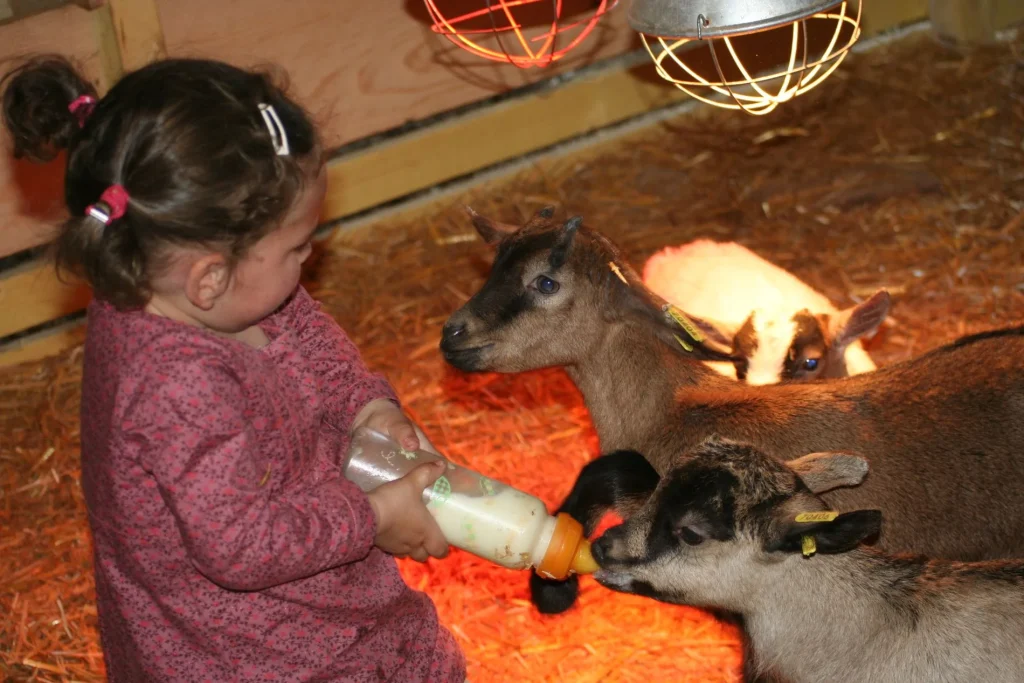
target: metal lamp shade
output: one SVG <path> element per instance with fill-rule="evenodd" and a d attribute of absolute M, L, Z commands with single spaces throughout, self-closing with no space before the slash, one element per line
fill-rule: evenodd
<path fill-rule="evenodd" d="M 837 0 L 723 0 L 633 0 L 627 16 L 629 25 L 638 32 L 650 36 L 681 38 L 697 38 L 741 35 L 785 25 L 806 18 L 836 5 Z"/>
<path fill-rule="evenodd" d="M 757 115 L 768 114 L 779 105 L 807 92 L 821 83 L 837 68 L 859 37 L 862 0 L 719 0 L 634 0 L 628 15 L 629 22 L 639 33 L 660 77 L 701 102 Z"/>

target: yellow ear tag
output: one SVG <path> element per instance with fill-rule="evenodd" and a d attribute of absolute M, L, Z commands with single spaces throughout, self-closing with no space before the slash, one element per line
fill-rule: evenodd
<path fill-rule="evenodd" d="M 629 283 L 623 274 L 621 270 L 617 264 L 613 261 L 608 264 L 612 272 L 625 284 L 629 287 Z"/>
<path fill-rule="evenodd" d="M 797 514 L 795 518 L 795 522 L 802 523 L 827 522 L 833 521 L 838 517 L 839 513 L 835 511 L 822 511 L 820 512 L 806 512 Z"/>
<path fill-rule="evenodd" d="M 693 352 L 693 347 L 685 342 L 681 337 L 677 335 L 673 335 L 674 338 L 686 352 Z"/>
<path fill-rule="evenodd" d="M 809 535 L 804 535 L 801 542 L 802 553 L 804 557 L 811 557 L 816 551 L 816 545 L 814 537 Z"/>
<path fill-rule="evenodd" d="M 704 341 L 703 335 L 698 331 L 696 327 L 683 312 L 672 304 L 666 305 L 666 312 L 669 316 L 674 321 L 687 332 L 687 333 L 694 341 L 699 343 Z"/>

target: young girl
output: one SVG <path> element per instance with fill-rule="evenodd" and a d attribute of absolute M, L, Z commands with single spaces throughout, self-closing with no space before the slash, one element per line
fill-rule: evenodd
<path fill-rule="evenodd" d="M 100 631 L 110 681 L 464 681 L 464 657 L 427 596 L 405 586 L 392 556 L 443 557 L 448 546 L 422 502 L 421 491 L 440 475 L 444 466 L 427 465 L 367 496 L 342 476 L 339 466 L 355 427 L 369 424 L 411 447 L 430 445 L 403 413 L 388 382 L 367 370 L 347 336 L 298 283 L 325 193 L 326 176 L 316 132 L 305 113 L 265 76 L 207 60 L 166 60 L 127 75 L 102 98 L 65 60 L 51 57 L 33 60 L 5 78 L 4 113 L 17 155 L 47 162 L 67 148 L 65 199 L 71 215 L 56 242 L 58 266 L 83 275 L 92 286 L 82 390 L 82 478 L 93 536 Z"/>

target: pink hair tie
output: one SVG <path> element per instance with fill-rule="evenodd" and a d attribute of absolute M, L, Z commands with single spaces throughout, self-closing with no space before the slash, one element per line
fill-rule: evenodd
<path fill-rule="evenodd" d="M 69 105 L 68 110 L 77 117 L 80 127 L 84 127 L 86 121 L 91 114 L 97 102 L 95 98 L 89 95 L 81 95 L 73 100 Z"/>
<path fill-rule="evenodd" d="M 123 217 L 126 211 L 129 199 L 129 195 L 122 185 L 116 184 L 108 187 L 101 195 L 97 203 L 87 206 L 85 214 L 100 221 L 105 225 L 109 225 L 110 223 Z"/>

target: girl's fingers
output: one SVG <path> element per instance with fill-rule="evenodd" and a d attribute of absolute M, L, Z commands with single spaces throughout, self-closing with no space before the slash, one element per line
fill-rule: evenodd
<path fill-rule="evenodd" d="M 446 557 L 449 551 L 449 545 L 442 535 L 436 534 L 428 537 L 424 545 L 425 550 L 432 556 L 436 558 L 442 558 Z"/>
<path fill-rule="evenodd" d="M 420 446 L 420 441 L 412 424 L 407 421 L 395 421 L 389 428 L 390 436 L 404 448 L 408 450 L 418 450 Z"/>

